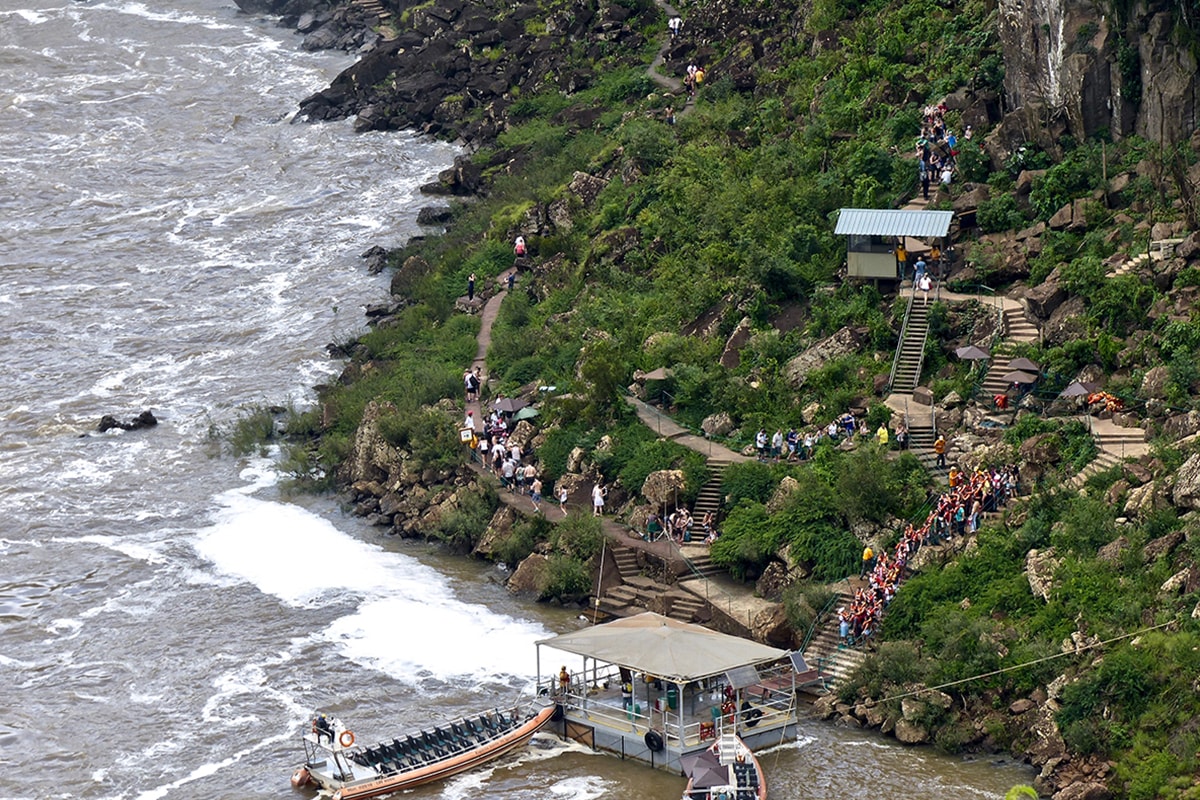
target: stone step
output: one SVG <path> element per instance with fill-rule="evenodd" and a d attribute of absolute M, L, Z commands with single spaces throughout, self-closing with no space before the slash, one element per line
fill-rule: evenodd
<path fill-rule="evenodd" d="M 664 589 L 663 585 L 651 578 L 639 575 L 635 575 L 625 579 L 625 585 L 643 593 L 648 592 L 661 593 Z"/>

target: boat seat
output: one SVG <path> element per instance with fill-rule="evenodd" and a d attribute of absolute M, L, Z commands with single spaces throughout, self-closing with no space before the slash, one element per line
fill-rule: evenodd
<path fill-rule="evenodd" d="M 736 800 L 755 800 L 756 794 L 754 790 L 750 789 L 738 789 L 736 793 Z"/>

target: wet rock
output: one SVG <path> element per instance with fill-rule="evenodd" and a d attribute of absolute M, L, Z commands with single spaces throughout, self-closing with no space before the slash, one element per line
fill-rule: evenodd
<path fill-rule="evenodd" d="M 452 218 L 452 211 L 449 206 L 427 206 L 420 209 L 417 216 L 417 223 L 423 225 L 440 225 L 448 223 Z"/>
<path fill-rule="evenodd" d="M 930 739 L 930 734 L 927 729 L 906 719 L 902 718 L 896 721 L 895 728 L 893 733 L 897 740 L 906 744 L 922 744 L 927 743 Z"/>
<path fill-rule="evenodd" d="M 783 591 L 793 582 L 793 578 L 786 564 L 779 560 L 771 560 L 764 569 L 762 574 L 755 583 L 755 595 L 777 602 L 782 598 Z"/>
<path fill-rule="evenodd" d="M 158 421 L 151 411 L 147 410 L 142 412 L 135 417 L 128 421 L 121 421 L 112 415 L 103 415 L 96 429 L 102 433 L 112 429 L 131 430 L 138 430 L 156 426 Z"/>

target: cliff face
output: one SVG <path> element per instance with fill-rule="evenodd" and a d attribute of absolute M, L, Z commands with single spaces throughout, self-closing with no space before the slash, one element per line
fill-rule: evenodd
<path fill-rule="evenodd" d="M 1006 121 L 1010 143 L 1020 139 L 1048 144 L 1065 132 L 1081 138 L 1107 128 L 1117 137 L 1133 133 L 1168 145 L 1186 140 L 1199 123 L 1200 90 L 1196 57 L 1177 33 L 1177 27 L 1187 27 L 1188 21 L 1178 17 L 1169 0 L 1143 0 L 1132 5 L 1124 16 L 1115 15 L 1107 2 L 1090 0 L 999 0 L 998 24 L 1006 67 L 1005 88 L 1010 108 L 1015 109 Z"/>

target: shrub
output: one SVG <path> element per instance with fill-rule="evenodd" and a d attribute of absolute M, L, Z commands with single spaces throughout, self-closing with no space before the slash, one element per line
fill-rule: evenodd
<path fill-rule="evenodd" d="M 434 535 L 446 543 L 453 550 L 460 553 L 470 552 L 479 541 L 491 520 L 499 501 L 493 492 L 484 493 L 459 493 L 457 507 L 441 516 Z"/>
<path fill-rule="evenodd" d="M 530 555 L 539 543 L 546 540 L 553 525 L 540 515 L 514 523 L 508 535 L 496 541 L 492 549 L 492 556 L 494 561 L 514 567 Z"/>
<path fill-rule="evenodd" d="M 1026 224 L 1026 218 L 1018 206 L 1014 196 L 1006 193 L 984 201 L 979 205 L 976 215 L 977 222 L 981 230 L 985 233 L 992 233 L 1021 228 Z"/>
<path fill-rule="evenodd" d="M 757 462 L 744 462 L 728 465 L 722 477 L 722 491 L 731 506 L 736 506 L 745 499 L 763 504 L 769 500 L 779 482 L 778 474 L 770 465 Z"/>
<path fill-rule="evenodd" d="M 538 600 L 556 599 L 565 600 L 574 600 L 586 595 L 591 591 L 591 575 L 584 564 L 568 556 L 554 555 L 549 560 L 542 576 L 538 590 Z"/>
<path fill-rule="evenodd" d="M 600 554 L 604 536 L 599 518 L 584 514 L 573 514 L 566 517 L 553 528 L 550 537 L 551 545 L 556 552 L 577 561 L 586 562 Z"/>

